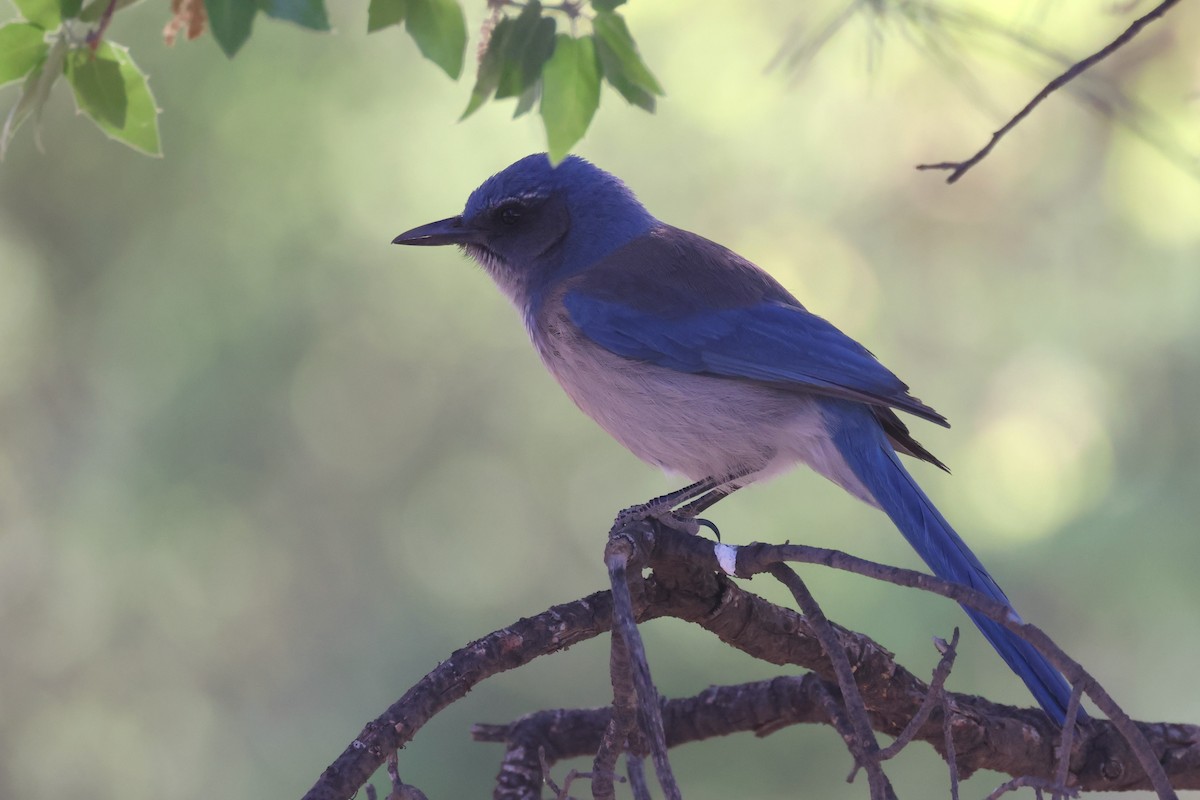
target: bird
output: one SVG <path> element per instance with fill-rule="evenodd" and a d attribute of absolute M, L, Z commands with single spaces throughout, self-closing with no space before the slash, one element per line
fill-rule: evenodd
<path fill-rule="evenodd" d="M 735 490 L 804 464 L 866 503 L 883 511 L 936 576 L 977 590 L 1012 609 L 1004 592 L 903 466 L 899 454 L 946 467 L 914 439 L 897 411 L 948 427 L 946 418 L 911 394 L 908 387 L 861 344 L 809 310 L 766 271 L 710 239 L 657 220 L 620 179 L 574 154 L 555 164 L 542 152 L 521 159 L 484 181 L 470 195 L 461 214 L 414 228 L 395 237 L 392 243 L 417 246 L 456 245 L 477 262 L 516 307 L 541 361 L 577 406 L 639 459 L 694 482 L 639 508 L 683 524 Z M 963 608 L 1053 721 L 1062 726 L 1071 691 L 1064 677 L 1031 644 L 967 607 Z"/>

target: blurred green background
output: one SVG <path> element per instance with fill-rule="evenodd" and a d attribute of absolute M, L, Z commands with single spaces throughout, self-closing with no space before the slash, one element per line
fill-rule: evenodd
<path fill-rule="evenodd" d="M 0 798 L 299 797 L 363 725 L 455 648 L 517 618 L 603 587 L 603 538 L 615 511 L 674 486 L 621 450 L 572 406 L 538 364 L 516 316 L 480 271 L 454 252 L 393 248 L 389 239 L 411 226 L 455 213 L 480 180 L 543 144 L 537 118 L 509 122 L 510 102 L 456 125 L 472 79 L 453 85 L 397 30 L 365 36 L 366 2 L 334 2 L 332 37 L 265 20 L 233 63 L 208 39 L 164 47 L 165 3 L 118 13 L 110 37 L 131 46 L 161 104 L 165 159 L 147 159 L 101 137 L 57 86 L 37 151 L 31 129 L 21 131 L 0 173 Z M 912 165 L 969 155 L 1048 77 L 999 58 L 972 62 L 979 91 L 969 91 L 893 32 L 851 24 L 798 77 L 763 70 L 800 14 L 787 1 L 734 4 L 638 0 L 625 13 L 668 96 L 651 117 L 609 93 L 579 152 L 623 177 L 657 216 L 725 243 L 770 270 L 807 304 L 862 341 L 955 424 L 950 431 L 916 423 L 916 435 L 955 470 L 912 469 L 1023 612 L 1090 668 L 1134 717 L 1199 722 L 1200 495 L 1200 184 L 1129 132 L 1063 97 L 1050 100 L 955 187 Z M 401 775 L 436 798 L 488 797 L 501 750 L 469 742 L 468 726 L 553 706 L 602 704 L 606 699 L 607 639 L 489 681 L 427 727 L 401 755 Z M 875 637 L 921 674 L 937 659 L 929 638 L 966 626 L 951 688 L 1027 705 L 1031 699 L 952 604 L 812 568 L 804 571 L 831 617 Z M 832 730 L 812 727 L 682 747 L 674 759 L 689 798 L 865 797 L 866 784 L 845 785 L 850 759 Z M 805 472 L 736 496 L 713 514 L 729 542 L 800 540 L 911 567 L 917 559 L 883 517 Z M 1156 129 L 1195 149 L 1200 128 L 1200 7 L 1184 3 L 1103 69 L 1162 116 Z M 660 621 L 644 629 L 656 679 L 672 696 L 775 674 L 682 622 Z M 990 7 L 1082 56 L 1129 23 L 1102 4 L 1012 3 Z M 931 749 L 917 745 L 889 768 L 901 796 L 946 796 L 947 776 Z M 966 784 L 963 796 L 984 796 L 1003 778 L 987 773 Z M 812 4 L 801 23 L 812 26 L 838 4 Z M 483 2 L 467 4 L 473 32 L 483 17 Z"/>

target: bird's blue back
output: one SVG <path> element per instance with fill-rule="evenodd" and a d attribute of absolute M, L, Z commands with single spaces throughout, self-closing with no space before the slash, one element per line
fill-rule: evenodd
<path fill-rule="evenodd" d="M 543 154 L 523 159 L 484 183 L 471 197 L 462 216 L 397 237 L 401 243 L 459 243 L 487 269 L 522 312 L 531 337 L 548 368 L 576 403 L 640 458 L 696 480 L 750 471 L 738 486 L 803 462 L 888 515 L 937 576 L 967 585 L 1007 605 L 1003 592 L 902 466 L 896 451 L 941 464 L 910 436 L 896 409 L 944 425 L 946 419 L 910 394 L 907 386 L 861 345 L 809 311 L 764 271 L 714 242 L 655 220 L 617 178 L 576 157 L 553 168 Z M 1070 692 L 1064 678 L 1033 648 L 998 625 L 968 610 L 975 623 L 1049 714 L 1061 723 Z"/>

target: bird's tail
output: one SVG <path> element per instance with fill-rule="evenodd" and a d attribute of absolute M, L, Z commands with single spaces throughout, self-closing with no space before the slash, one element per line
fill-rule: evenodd
<path fill-rule="evenodd" d="M 860 405 L 834 401 L 839 406 L 833 433 L 838 449 L 852 471 L 896 525 L 910 544 L 938 577 L 967 586 L 1012 607 L 1006 596 L 976 557 L 943 517 L 901 464 L 899 458 L 868 408 Z M 1062 725 L 1071 691 L 1067 681 L 1032 645 L 980 614 L 964 607 L 967 613 L 1007 664 L 1025 683 L 1048 715 Z"/>

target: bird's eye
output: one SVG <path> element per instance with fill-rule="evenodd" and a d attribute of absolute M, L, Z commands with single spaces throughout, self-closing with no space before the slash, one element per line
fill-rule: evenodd
<path fill-rule="evenodd" d="M 498 209 L 497 216 L 500 222 L 506 226 L 511 226 L 519 222 L 523 215 L 523 210 L 518 204 L 507 204 Z"/>

